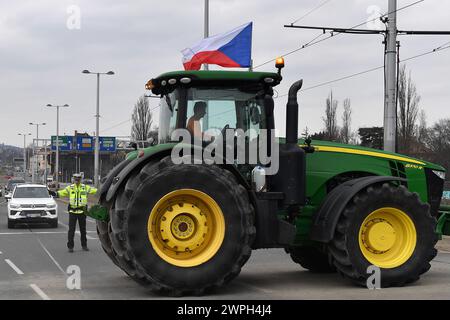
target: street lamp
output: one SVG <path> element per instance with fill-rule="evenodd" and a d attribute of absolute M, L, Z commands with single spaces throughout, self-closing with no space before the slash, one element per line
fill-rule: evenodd
<path fill-rule="evenodd" d="M 32 134 L 30 133 L 18 133 L 19 136 L 23 136 L 24 143 L 23 158 L 23 176 L 25 182 L 26 180 L 26 172 L 27 168 L 26 163 L 26 136 L 30 136 Z"/>
<path fill-rule="evenodd" d="M 55 107 L 57 111 L 56 133 L 56 144 L 55 149 L 56 147 L 55 166 L 55 172 L 56 177 L 55 178 L 56 184 L 58 187 L 59 179 L 59 108 L 62 107 L 69 107 L 69 105 L 67 104 L 61 105 L 57 105 L 47 104 L 47 107 Z"/>
<path fill-rule="evenodd" d="M 34 123 L 30 122 L 29 125 L 35 125 L 36 127 L 36 142 L 35 149 L 37 149 L 39 141 L 39 126 L 42 125 L 46 125 L 46 123 Z M 35 167 L 32 171 L 32 182 L 35 183 L 35 169 L 37 170 L 38 164 L 37 160 L 37 156 L 35 154 Z"/>
<path fill-rule="evenodd" d="M 100 119 L 99 110 L 99 101 L 100 75 L 112 75 L 116 74 L 112 71 L 109 71 L 105 73 L 91 72 L 88 70 L 83 70 L 82 73 L 85 74 L 93 74 L 97 75 L 97 96 L 96 113 L 95 118 L 96 116 L 96 138 L 95 142 L 94 163 L 94 183 L 95 187 L 99 187 L 99 117 Z"/>

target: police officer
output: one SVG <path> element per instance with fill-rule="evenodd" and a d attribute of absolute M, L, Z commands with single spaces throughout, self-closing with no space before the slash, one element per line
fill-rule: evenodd
<path fill-rule="evenodd" d="M 82 178 L 81 174 L 73 174 L 73 184 L 57 192 L 57 197 L 69 197 L 69 204 L 68 208 L 69 216 L 69 222 L 68 241 L 67 245 L 69 252 L 73 252 L 74 244 L 74 237 L 77 221 L 78 221 L 81 237 L 81 246 L 84 251 L 89 251 L 87 246 L 86 227 L 87 198 L 88 194 L 93 194 L 97 193 L 97 189 L 93 187 L 81 183 Z"/>

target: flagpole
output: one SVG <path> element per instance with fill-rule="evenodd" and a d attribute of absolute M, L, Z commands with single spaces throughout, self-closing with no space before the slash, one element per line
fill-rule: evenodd
<path fill-rule="evenodd" d="M 204 9 L 204 38 L 208 38 L 209 36 L 209 0 L 205 0 Z M 208 64 L 204 64 L 204 70 L 208 70 Z"/>

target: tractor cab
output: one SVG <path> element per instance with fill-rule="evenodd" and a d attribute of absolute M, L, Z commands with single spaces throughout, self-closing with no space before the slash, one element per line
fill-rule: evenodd
<path fill-rule="evenodd" d="M 173 141 L 172 135 L 175 129 L 187 129 L 192 136 L 207 141 L 213 140 L 227 129 L 240 129 L 244 132 L 249 132 L 249 139 L 256 138 L 261 129 L 273 129 L 274 125 L 273 116 L 273 86 L 278 85 L 282 78 L 278 73 L 256 72 L 218 71 L 180 71 L 166 73 L 148 82 L 146 88 L 151 90 L 155 94 L 161 95 L 159 130 L 159 143 L 165 143 Z"/>

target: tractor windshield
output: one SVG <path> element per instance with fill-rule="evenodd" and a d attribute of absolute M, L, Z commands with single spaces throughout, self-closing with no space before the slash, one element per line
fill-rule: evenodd
<path fill-rule="evenodd" d="M 242 91 L 237 88 L 218 88 L 201 87 L 197 88 L 179 88 L 168 94 L 162 96 L 160 106 L 159 137 L 159 143 L 169 142 L 174 129 L 185 128 L 194 136 L 200 136 L 204 135 L 213 136 L 217 136 L 224 128 L 241 129 L 245 131 L 252 130 L 253 134 L 257 135 L 260 129 L 268 128 L 266 121 L 266 114 L 264 106 L 264 92 L 246 92 Z"/>

